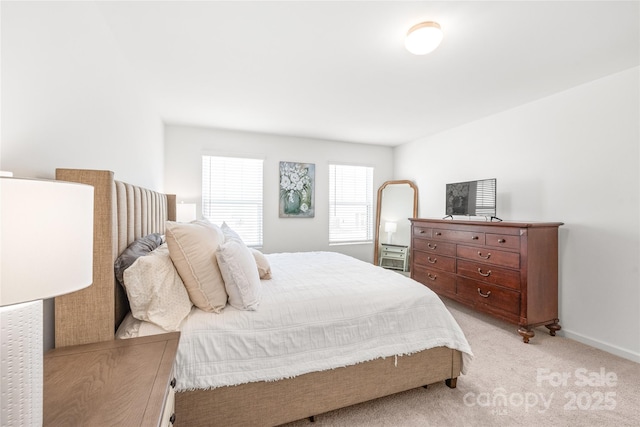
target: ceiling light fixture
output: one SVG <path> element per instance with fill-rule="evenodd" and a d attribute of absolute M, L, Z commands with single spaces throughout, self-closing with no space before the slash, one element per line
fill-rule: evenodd
<path fill-rule="evenodd" d="M 435 22 L 430 21 L 417 24 L 410 28 L 405 39 L 405 46 L 410 53 L 417 55 L 424 55 L 430 53 L 438 47 L 443 38 L 443 34 L 440 25 Z"/>

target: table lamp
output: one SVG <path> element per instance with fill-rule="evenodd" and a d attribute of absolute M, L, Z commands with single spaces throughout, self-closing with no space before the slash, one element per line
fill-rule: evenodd
<path fill-rule="evenodd" d="M 392 235 L 397 229 L 397 223 L 395 222 L 385 222 L 385 232 L 387 232 L 387 238 L 388 242 L 387 243 L 391 244 L 392 242 Z"/>
<path fill-rule="evenodd" d="M 59 181 L 13 178 L 10 173 L 0 173 L 0 249 L 1 381 L 1 407 L 0 426 L 43 425 L 43 300 L 82 289 L 92 284 L 93 260 L 93 186 Z"/>
<path fill-rule="evenodd" d="M 181 222 L 188 223 L 197 219 L 196 208 L 196 203 L 186 203 L 182 202 L 176 205 L 176 218 L 177 222 Z"/>

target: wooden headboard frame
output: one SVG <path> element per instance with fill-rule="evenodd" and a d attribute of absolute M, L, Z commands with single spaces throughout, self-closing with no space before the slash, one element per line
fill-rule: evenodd
<path fill-rule="evenodd" d="M 114 263 L 119 254 L 132 242 L 138 238 L 154 232 L 164 233 L 165 220 L 176 220 L 176 196 L 164 194 L 114 180 L 114 172 L 101 170 L 56 169 L 56 179 L 93 185 L 94 189 L 94 215 L 93 284 L 87 288 L 73 293 L 55 298 L 55 346 L 59 347 L 110 340 L 114 338 L 115 331 L 129 310 L 126 294 L 115 278 Z"/>

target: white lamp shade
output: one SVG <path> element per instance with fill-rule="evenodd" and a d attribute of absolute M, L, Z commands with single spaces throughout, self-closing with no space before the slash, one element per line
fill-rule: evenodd
<path fill-rule="evenodd" d="M 93 245 L 93 206 L 94 190 L 92 186 L 60 181 L 24 179 L 0 177 L 0 306 L 49 298 L 68 293 L 87 287 L 92 283 Z"/>
<path fill-rule="evenodd" d="M 409 30 L 405 39 L 405 46 L 408 51 L 416 55 L 424 55 L 429 53 L 436 49 L 442 41 L 443 35 L 440 25 L 435 22 L 423 22 L 414 26 Z"/>
<path fill-rule="evenodd" d="M 197 219 L 196 208 L 196 203 L 181 203 L 176 205 L 176 220 L 179 222 L 189 222 L 193 221 Z"/>
<path fill-rule="evenodd" d="M 389 233 L 393 233 L 396 232 L 397 228 L 397 223 L 395 222 L 386 222 L 385 225 L 385 232 Z"/>

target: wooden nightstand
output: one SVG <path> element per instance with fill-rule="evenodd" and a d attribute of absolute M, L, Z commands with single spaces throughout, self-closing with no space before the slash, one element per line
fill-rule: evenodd
<path fill-rule="evenodd" d="M 47 352 L 44 357 L 44 392 L 43 417 L 45 426 L 171 426 L 174 420 L 175 384 L 173 365 L 179 340 L 179 332 L 59 348 Z"/>
<path fill-rule="evenodd" d="M 381 253 L 379 261 L 379 265 L 384 268 L 402 271 L 404 272 L 408 271 L 409 264 L 408 261 L 408 255 L 409 253 L 408 246 L 404 245 L 386 244 L 382 243 L 381 246 Z"/>

